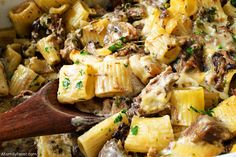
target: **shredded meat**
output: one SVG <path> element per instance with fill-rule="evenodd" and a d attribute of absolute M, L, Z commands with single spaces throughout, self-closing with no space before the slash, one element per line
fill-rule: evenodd
<path fill-rule="evenodd" d="M 104 43 L 107 44 L 112 43 L 118 40 L 122 37 L 125 37 L 127 41 L 129 41 L 133 40 L 138 39 L 138 33 L 136 29 L 137 28 L 135 28 L 130 24 L 126 22 L 114 22 L 109 24 L 107 29 L 107 33 L 104 39 Z"/>
<path fill-rule="evenodd" d="M 183 71 L 185 72 L 193 69 L 197 69 L 200 71 L 204 71 L 203 52 L 203 42 L 201 38 L 199 37 L 193 36 L 190 38 L 182 38 L 181 37 L 180 42 L 183 46 L 182 46 L 184 51 L 181 53 L 180 54 L 177 60 L 173 65 L 175 71 L 179 72 Z"/>
<path fill-rule="evenodd" d="M 68 34 L 66 39 L 64 43 L 64 49 L 60 50 L 60 55 L 61 53 L 62 58 L 68 62 L 71 62 L 70 58 L 69 60 L 69 55 L 72 50 L 79 49 L 81 48 L 81 44 L 79 40 L 81 36 L 81 31 L 79 30 L 75 30 L 77 31 Z"/>
<path fill-rule="evenodd" d="M 65 37 L 65 31 L 64 26 L 62 20 L 63 19 L 58 16 L 60 15 L 54 14 L 44 14 L 37 20 L 33 22 L 32 29 L 33 29 L 31 35 L 33 39 L 37 41 L 38 40 L 50 34 L 55 34 L 55 35 L 60 42 L 61 43 L 62 43 Z"/>
<path fill-rule="evenodd" d="M 177 73 L 173 73 L 171 68 L 169 67 L 163 72 L 159 75 L 158 74 L 155 78 L 151 79 L 147 86 L 143 89 L 140 95 L 135 98 L 134 97 L 134 102 L 129 112 L 131 114 L 146 115 L 151 114 L 158 113 L 161 111 L 165 110 L 165 109 L 170 107 L 169 101 L 170 97 L 171 91 L 175 83 L 179 78 L 179 76 Z M 150 93 L 154 93 L 156 95 L 156 99 L 154 103 L 153 101 L 152 104 L 148 104 L 152 109 L 155 108 L 155 110 L 149 111 L 145 111 L 140 105 L 143 100 L 142 99 Z M 157 101 L 160 100 L 162 101 Z"/>
<path fill-rule="evenodd" d="M 188 128 L 183 132 L 183 136 L 189 136 L 193 142 L 196 142 L 204 140 L 205 141 L 211 143 L 217 141 L 217 142 L 221 142 L 227 140 L 231 138 L 231 134 L 228 129 L 227 129 L 216 119 L 212 117 L 210 117 L 206 115 L 202 115 L 200 116 L 199 116 L 195 123 L 194 123 Z"/>
<path fill-rule="evenodd" d="M 127 15 L 129 21 L 141 20 L 142 19 L 146 17 L 147 15 L 146 9 L 143 5 L 139 4 L 135 4 L 135 5 L 128 7 L 124 9 Z"/>
<path fill-rule="evenodd" d="M 117 130 L 118 131 L 115 131 L 114 135 L 113 133 L 113 138 L 118 139 L 116 140 L 121 140 L 121 141 L 123 144 L 125 140 L 128 135 L 130 127 L 131 126 L 124 124 L 126 123 L 122 123 L 121 126 L 120 124 Z"/>
<path fill-rule="evenodd" d="M 142 45 L 138 45 L 134 43 L 129 43 L 127 44 L 122 48 L 118 50 L 119 51 L 113 54 L 117 57 L 130 55 L 136 53 L 143 54 L 145 53 L 144 49 Z"/>

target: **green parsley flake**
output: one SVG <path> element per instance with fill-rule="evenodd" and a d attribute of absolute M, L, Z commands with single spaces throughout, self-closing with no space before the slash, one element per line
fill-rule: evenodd
<path fill-rule="evenodd" d="M 75 61 L 74 64 L 80 64 L 80 61 Z"/>
<path fill-rule="evenodd" d="M 119 42 L 118 42 L 108 48 L 108 50 L 112 51 L 110 52 L 115 52 L 123 47 L 123 43 L 121 41 Z"/>
<path fill-rule="evenodd" d="M 82 69 L 79 71 L 79 72 L 82 77 L 85 73 Z"/>
<path fill-rule="evenodd" d="M 80 53 L 80 55 L 89 55 L 89 52 L 84 50 L 83 49 Z"/>
<path fill-rule="evenodd" d="M 122 37 L 118 40 L 120 40 L 124 43 L 126 43 L 127 42 L 126 37 Z"/>
<path fill-rule="evenodd" d="M 192 106 L 190 106 L 190 110 L 194 111 L 194 112 L 202 114 L 207 115 L 212 117 L 214 112 L 212 109 L 209 109 L 205 111 L 203 110 L 199 110 L 195 108 Z"/>
<path fill-rule="evenodd" d="M 50 51 L 48 50 L 52 48 L 51 47 L 45 47 L 45 50 L 48 54 Z"/>
<path fill-rule="evenodd" d="M 137 135 L 138 133 L 139 127 L 137 126 L 135 126 L 131 128 L 131 134 L 133 135 Z"/>
<path fill-rule="evenodd" d="M 81 81 L 77 82 L 76 87 L 77 89 L 81 89 L 83 87 L 83 83 L 84 82 Z"/>
<path fill-rule="evenodd" d="M 192 55 L 193 54 L 193 50 L 195 50 L 191 47 L 188 47 L 186 50 L 187 54 Z"/>
<path fill-rule="evenodd" d="M 121 122 L 123 118 L 121 114 L 120 114 L 115 118 L 114 122 L 115 124 Z"/>
<path fill-rule="evenodd" d="M 236 42 L 236 35 L 232 35 L 233 41 Z"/>
<path fill-rule="evenodd" d="M 127 68 L 129 64 L 127 63 L 126 65 L 124 62 L 124 66 Z"/>
<path fill-rule="evenodd" d="M 127 109 L 123 109 L 122 108 L 121 113 L 126 114 L 127 113 Z"/>
<path fill-rule="evenodd" d="M 236 0 L 231 0 L 231 4 L 235 7 L 236 7 Z"/>
<path fill-rule="evenodd" d="M 218 49 L 223 49 L 223 46 L 222 45 L 218 45 Z"/>
<path fill-rule="evenodd" d="M 70 82 L 69 78 L 65 78 L 62 83 L 63 87 L 66 89 L 68 89 L 71 83 Z"/>

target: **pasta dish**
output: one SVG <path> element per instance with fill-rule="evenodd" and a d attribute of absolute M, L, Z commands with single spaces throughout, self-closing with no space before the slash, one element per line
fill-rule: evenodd
<path fill-rule="evenodd" d="M 0 30 L 0 113 L 8 110 L 28 98 L 48 82 L 59 79 L 57 98 L 61 105 L 71 105 L 79 111 L 105 118 L 104 120 L 80 132 L 36 137 L 32 139 L 38 143 L 34 146 L 39 157 L 69 157 L 73 156 L 100 157 L 209 157 L 232 152 L 236 152 L 236 24 L 236 0 L 94 0 L 32 0 L 23 2 L 9 11 L 9 17 L 14 27 Z M 73 125 L 80 127 L 85 122 L 79 116 L 70 120 Z M 0 152 L 5 151 L 17 144 L 11 144 L 7 142 L 0 145 Z"/>

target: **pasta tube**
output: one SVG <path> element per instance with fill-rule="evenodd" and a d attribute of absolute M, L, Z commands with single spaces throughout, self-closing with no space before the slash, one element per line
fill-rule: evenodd
<path fill-rule="evenodd" d="M 6 65 L 6 71 L 8 79 L 11 78 L 15 70 L 16 70 L 20 63 L 22 59 L 21 55 L 19 53 L 21 50 L 21 45 L 19 44 L 10 44 L 12 45 L 7 45 L 6 52 L 5 50 L 4 57 L 5 57 L 7 62 Z"/>
<path fill-rule="evenodd" d="M 33 71 L 31 69 L 24 67 L 26 66 L 20 65 L 19 65 L 17 69 L 14 73 L 11 79 L 10 84 L 10 94 L 14 96 L 18 95 L 21 91 L 26 90 L 30 90 L 34 91 L 38 90 L 45 81 L 45 79 L 41 76 L 37 74 Z"/>
<path fill-rule="evenodd" d="M 90 41 L 94 41 L 92 42 L 96 43 L 98 42 L 102 47 L 104 44 L 104 38 L 106 34 L 107 28 L 108 23 L 109 25 L 109 20 L 105 18 L 106 19 L 102 19 L 95 22 L 93 22 L 88 25 L 84 27 L 83 26 L 82 33 L 82 37 L 80 39 L 83 45 L 86 46 Z"/>
<path fill-rule="evenodd" d="M 146 50 L 147 48 L 148 52 L 149 50 L 152 57 L 153 58 L 166 64 L 167 64 L 175 60 L 180 52 L 181 50 L 181 48 L 179 47 L 177 42 L 176 39 L 166 34 L 161 36 L 154 33 L 147 37 L 145 44 Z"/>
<path fill-rule="evenodd" d="M 202 87 L 200 87 L 198 88 L 187 89 L 181 90 L 174 90 L 171 97 L 172 106 L 171 115 L 173 123 L 173 124 L 178 125 L 186 126 L 190 126 L 192 122 L 194 122 L 199 114 L 192 110 L 191 111 L 191 107 L 195 108 L 199 110 L 204 110 L 204 91 Z"/>
<path fill-rule="evenodd" d="M 68 103 L 72 104 L 76 102 L 81 101 L 88 100 L 95 96 L 94 91 L 95 82 L 95 78 L 94 76 L 95 72 L 91 66 L 87 65 L 81 65 L 83 64 L 78 65 L 74 64 L 75 65 L 65 65 L 60 69 L 59 76 L 59 84 L 58 95 L 57 95 L 59 103 Z"/>
<path fill-rule="evenodd" d="M 170 142 L 170 141 L 174 140 L 174 136 L 169 116 L 166 116 L 158 118 L 146 118 L 134 116 L 131 123 L 131 128 L 128 136 L 125 141 L 125 148 L 127 151 L 144 153 L 148 152 L 149 148 L 154 148 L 158 151 L 159 151 L 168 146 Z"/>
<path fill-rule="evenodd" d="M 181 137 L 178 141 L 171 144 L 173 147 L 173 149 L 169 152 L 171 152 L 170 157 L 207 157 L 216 156 L 220 154 L 223 150 L 225 148 L 221 145 L 211 144 L 205 142 L 201 142 L 195 143 L 191 142 L 191 139 L 184 137 L 182 139 Z"/>
<path fill-rule="evenodd" d="M 97 74 L 97 78 L 95 88 L 95 93 L 97 97 L 110 97 L 120 95 L 126 95 L 130 94 L 133 90 L 131 82 L 131 71 L 128 65 L 128 60 L 110 60 L 108 61 L 104 61 L 97 64 L 97 66 L 99 69 Z"/>
<path fill-rule="evenodd" d="M 50 8 L 55 8 L 59 7 L 64 4 L 72 4 L 77 0 L 49 0 L 51 1 L 45 0 L 34 0 L 35 2 L 40 8 L 41 9 L 47 12 Z"/>
<path fill-rule="evenodd" d="M 186 15 L 190 17 L 191 16 L 195 14 L 198 10 L 198 1 L 196 0 L 171 0 L 170 3 L 170 8 L 168 8 L 168 12 L 169 11 L 174 14 L 178 14 L 178 13 Z"/>
<path fill-rule="evenodd" d="M 99 152 L 102 148 L 106 141 L 112 138 L 112 135 L 118 128 L 121 123 L 129 124 L 129 122 L 126 114 L 121 112 L 114 115 L 106 119 L 93 127 L 78 138 L 78 144 L 81 151 L 85 156 L 86 157 L 97 157 L 97 156 Z"/>
<path fill-rule="evenodd" d="M 48 63 L 50 65 L 54 65 L 60 62 L 61 60 L 59 54 L 59 45 L 57 45 L 54 41 L 53 43 L 54 37 L 53 35 L 49 35 L 48 37 L 43 38 L 37 42 L 37 48 L 40 52 L 44 58 Z"/>
<path fill-rule="evenodd" d="M 231 1 L 229 1 L 224 5 L 223 9 L 224 11 L 227 15 L 235 18 L 236 16 L 236 9 L 231 3 Z"/>
<path fill-rule="evenodd" d="M 228 128 L 230 132 L 232 132 L 235 136 L 236 134 L 236 112 L 236 96 L 230 96 L 232 97 L 228 98 L 222 102 L 215 108 L 214 107 L 213 113 L 214 111 L 214 116 L 220 120 L 221 121 L 222 121 L 226 128 Z"/>
<path fill-rule="evenodd" d="M 34 1 L 25 1 L 16 7 L 11 10 L 10 9 L 9 16 L 13 24 L 18 35 L 22 37 L 30 35 L 30 29 L 31 25 L 37 18 L 41 16 L 41 10 L 39 9 Z"/>
<path fill-rule="evenodd" d="M 6 78 L 4 70 L 4 67 L 1 61 L 0 62 L 0 96 L 3 96 L 8 95 L 9 91 L 9 89 Z"/>
<path fill-rule="evenodd" d="M 71 31 L 77 29 L 77 28 L 81 28 L 89 23 L 88 22 L 90 12 L 89 8 L 85 3 L 80 0 L 78 0 L 69 11 L 65 14 L 65 18 L 64 19 L 66 22 L 66 27 L 67 31 Z"/>
<path fill-rule="evenodd" d="M 8 44 L 14 43 L 13 42 L 16 37 L 16 33 L 15 29 L 11 28 L 7 28 L 9 29 L 0 29 L 0 46 L 3 47 L 4 47 Z"/>
<path fill-rule="evenodd" d="M 72 156 L 71 147 L 72 144 L 69 138 L 62 134 L 57 135 L 41 136 L 40 136 L 38 140 L 37 139 L 38 157 L 70 157 Z"/>
<path fill-rule="evenodd" d="M 29 62 L 27 66 L 28 67 L 34 71 L 35 72 L 39 74 L 52 73 L 54 71 L 50 65 L 45 61 L 47 60 L 41 60 L 36 57 L 33 57 L 29 59 Z"/>

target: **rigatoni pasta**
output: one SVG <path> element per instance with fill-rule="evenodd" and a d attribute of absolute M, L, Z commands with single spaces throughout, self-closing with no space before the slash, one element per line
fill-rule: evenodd
<path fill-rule="evenodd" d="M 127 95 L 131 93 L 133 89 L 132 90 L 131 77 L 131 73 L 130 68 L 126 65 L 128 64 L 128 60 L 112 60 L 108 61 L 104 61 L 97 64 L 97 67 L 98 65 L 99 69 L 96 75 L 97 75 L 97 78 L 95 88 L 95 95 L 98 97 L 109 97 L 121 95 Z"/>
<path fill-rule="evenodd" d="M 80 148 L 80 149 L 85 156 L 86 157 L 96 157 L 102 147 L 106 142 L 108 140 L 112 138 L 112 134 L 117 130 L 120 124 L 123 123 L 128 124 L 129 122 L 127 116 L 124 112 L 120 111 L 122 112 L 115 114 L 96 125 L 79 137 L 78 138 L 78 144 Z"/>
<path fill-rule="evenodd" d="M 125 149 L 128 151 L 135 152 L 139 152 L 143 153 L 148 152 L 149 148 L 154 148 L 158 151 L 161 150 L 167 146 L 173 139 L 174 141 L 174 136 L 169 116 L 167 116 L 156 118 L 150 118 L 138 117 L 134 116 L 132 119 L 131 126 L 128 137 L 125 141 Z"/>
<path fill-rule="evenodd" d="M 4 57 L 6 58 L 6 71 L 7 77 L 9 80 L 12 76 L 15 70 L 16 70 L 20 63 L 22 59 L 21 54 L 20 56 L 21 49 L 21 45 L 16 43 L 14 44 L 7 45 L 6 49 L 4 53 Z"/>
<path fill-rule="evenodd" d="M 43 38 L 39 41 L 37 43 L 37 48 L 43 56 L 45 60 L 46 60 L 49 65 L 54 65 L 60 62 L 61 61 L 59 53 L 59 45 L 54 41 L 55 39 L 56 38 L 52 35 L 51 34 L 50 36 Z"/>
<path fill-rule="evenodd" d="M 13 24 L 18 35 L 22 37 L 29 35 L 30 35 L 31 24 L 39 17 L 41 16 L 41 10 L 39 9 L 34 1 L 25 1 L 18 6 L 14 8 L 9 12 L 9 16 Z"/>
<path fill-rule="evenodd" d="M 204 92 L 203 88 L 195 88 L 191 89 L 174 90 L 171 97 L 171 101 L 173 106 L 170 108 L 172 108 L 171 115 L 173 124 L 177 125 L 188 126 L 195 121 L 199 113 L 197 113 L 193 110 L 191 108 L 197 109 L 200 110 L 204 110 L 205 106 L 204 99 Z"/>
<path fill-rule="evenodd" d="M 88 100 L 94 97 L 95 95 L 95 88 L 94 90 L 95 82 L 95 71 L 91 66 L 87 65 L 81 65 L 83 64 L 78 65 L 74 64 L 75 65 L 64 65 L 61 69 L 59 73 L 59 87 L 57 95 L 57 97 L 60 103 L 68 103 L 73 104 L 80 101 Z"/>
<path fill-rule="evenodd" d="M 10 84 L 10 94 L 14 96 L 18 95 L 21 91 L 28 90 L 37 91 L 41 86 L 44 83 L 45 79 L 41 76 L 35 73 L 35 72 L 28 68 L 22 65 L 19 65 L 17 69 L 14 73 L 11 79 Z"/>
<path fill-rule="evenodd" d="M 9 89 L 5 73 L 4 67 L 1 61 L 0 62 L 0 96 L 4 96 L 8 95 L 9 91 Z"/>

